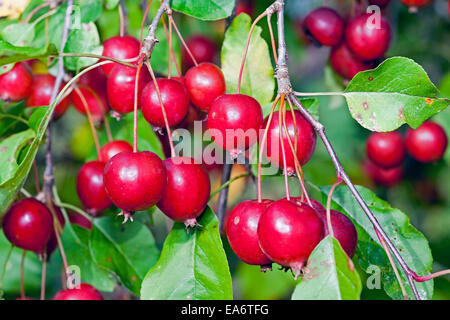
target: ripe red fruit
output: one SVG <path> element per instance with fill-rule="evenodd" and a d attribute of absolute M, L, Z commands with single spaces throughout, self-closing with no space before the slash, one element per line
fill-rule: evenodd
<path fill-rule="evenodd" d="M 122 152 L 130 152 L 134 151 L 132 146 L 129 142 L 122 140 L 115 140 L 107 143 L 100 148 L 99 161 L 105 162 L 105 163 L 115 155 Z"/>
<path fill-rule="evenodd" d="M 415 130 L 409 128 L 407 131 L 405 140 L 408 153 L 415 159 L 421 162 L 433 162 L 441 159 L 445 152 L 448 142 L 446 134 L 443 128 L 437 123 L 430 121 L 425 121 L 420 127 Z"/>
<path fill-rule="evenodd" d="M 169 126 L 174 126 L 181 122 L 187 114 L 189 106 L 189 97 L 186 88 L 180 81 L 170 79 L 158 78 L 157 82 L 161 95 Z M 152 81 L 146 85 L 141 94 L 140 101 L 142 112 L 145 119 L 153 126 L 160 127 L 164 127 L 165 125 L 163 114 L 154 82 Z"/>
<path fill-rule="evenodd" d="M 69 219 L 72 224 L 75 224 L 83 228 L 90 230 L 92 229 L 92 222 L 88 219 L 79 213 L 78 212 L 70 211 L 68 213 Z"/>
<path fill-rule="evenodd" d="M 86 114 L 86 107 L 83 100 L 83 97 L 88 107 L 94 121 L 99 121 L 102 119 L 109 109 L 109 106 L 107 102 L 106 96 L 104 92 L 97 92 L 88 87 L 80 86 L 78 88 L 79 92 L 75 91 L 77 90 L 72 91 L 71 98 L 72 96 L 72 101 L 76 109 L 82 114 Z"/>
<path fill-rule="evenodd" d="M 80 288 L 76 288 L 63 290 L 58 291 L 52 300 L 103 300 L 103 298 L 99 291 L 89 284 L 81 283 Z"/>
<path fill-rule="evenodd" d="M 112 109 L 120 113 L 128 113 L 134 110 L 135 83 L 136 79 L 137 69 L 117 64 L 109 75 L 107 82 L 107 96 Z M 144 87 L 150 80 L 150 74 L 145 69 L 141 69 L 138 84 L 138 94 L 140 95 Z M 138 108 L 140 107 L 138 103 Z"/>
<path fill-rule="evenodd" d="M 133 58 L 138 56 L 140 52 L 140 45 L 139 41 L 135 38 L 131 36 L 115 36 L 106 40 L 103 44 L 103 51 L 102 55 L 108 57 L 122 60 L 127 59 Z M 110 63 L 102 66 L 105 73 L 108 76 L 117 64 L 115 63 Z"/>
<path fill-rule="evenodd" d="M 330 218 L 334 236 L 339 242 L 342 248 L 351 259 L 356 251 L 357 239 L 357 232 L 355 227 L 352 221 L 344 214 L 336 210 L 330 210 Z M 321 218 L 324 224 L 325 236 L 329 234 L 327 219 L 326 210 L 319 202 L 311 198 L 312 206 L 314 208 Z"/>
<path fill-rule="evenodd" d="M 33 77 L 26 64 L 21 62 L 16 63 L 12 69 L 6 73 L 0 75 L 0 99 L 5 100 L 18 101 L 26 98 L 30 94 L 32 86 L 33 81 Z"/>
<path fill-rule="evenodd" d="M 324 226 L 321 219 L 313 208 L 304 203 L 298 204 L 294 201 L 282 199 L 271 204 L 261 216 L 259 222 L 257 232 L 260 246 L 263 252 L 273 261 L 283 266 L 290 267 L 294 273 L 297 278 L 302 268 L 313 250 L 322 239 L 324 234 Z"/>
<path fill-rule="evenodd" d="M 236 15 L 238 15 L 241 13 L 245 13 L 249 15 L 250 16 L 252 16 L 254 9 L 253 3 L 252 0 L 239 0 L 237 6 L 236 11 Z"/>
<path fill-rule="evenodd" d="M 370 161 L 363 162 L 363 169 L 372 180 L 377 184 L 385 186 L 390 187 L 396 184 L 403 178 L 404 171 L 402 165 L 395 167 L 387 169 L 378 166 Z"/>
<path fill-rule="evenodd" d="M 215 65 L 211 63 L 204 62 L 195 67 L 190 68 L 185 75 L 185 84 L 188 91 L 191 102 L 202 111 L 207 112 L 213 101 L 218 97 L 224 94 L 226 89 L 224 76 L 221 70 Z"/>
<path fill-rule="evenodd" d="M 390 132 L 375 132 L 371 134 L 367 141 L 366 147 L 366 151 L 369 159 L 379 166 L 386 168 L 390 168 L 395 167 L 401 164 L 405 157 L 406 153 L 402 135 L 399 132 L 394 131 Z"/>
<path fill-rule="evenodd" d="M 211 131 L 211 135 L 216 144 L 223 149 L 230 151 L 232 158 L 247 149 L 257 141 L 259 132 L 263 122 L 262 109 L 257 100 L 249 96 L 242 94 L 225 94 L 216 99 L 212 104 L 208 113 L 208 127 Z"/>
<path fill-rule="evenodd" d="M 273 201 L 266 199 L 259 203 L 257 200 L 249 200 L 239 203 L 231 212 L 227 218 L 226 223 L 226 232 L 229 243 L 234 253 L 244 262 L 251 265 L 264 265 L 271 264 L 272 261 L 263 253 L 259 245 L 257 231 L 259 220 L 262 214 Z"/>
<path fill-rule="evenodd" d="M 374 25 L 372 21 L 377 21 L 376 15 L 368 14 L 364 14 L 351 20 L 348 24 L 345 31 L 345 36 L 346 42 L 350 50 L 351 50 L 361 59 L 365 61 L 381 58 L 389 48 L 391 37 L 391 31 L 389 22 L 384 17 L 380 16 L 379 21 L 379 26 Z"/>
<path fill-rule="evenodd" d="M 305 17 L 304 24 L 305 32 L 310 35 L 320 44 L 326 46 L 333 46 L 339 43 L 343 35 L 344 31 L 344 21 L 338 13 L 334 10 L 328 7 L 322 7 L 312 11 Z"/>
<path fill-rule="evenodd" d="M 167 174 L 167 184 L 161 200 L 157 204 L 158 208 L 165 214 L 176 222 L 184 222 L 186 226 L 194 226 L 197 224 L 196 219 L 204 210 L 208 201 L 210 193 L 210 180 L 207 173 L 200 164 L 195 164 L 194 159 L 185 157 L 175 157 L 164 160 L 164 164 Z"/>
<path fill-rule="evenodd" d="M 167 181 L 166 169 L 161 159 L 155 153 L 148 151 L 141 152 L 123 152 L 116 155 L 109 160 L 106 165 L 104 171 L 104 182 L 106 190 L 111 199 L 115 205 L 125 211 L 125 218 L 127 218 L 126 213 L 147 209 L 156 204 L 163 196 Z"/>
<path fill-rule="evenodd" d="M 95 68 L 90 70 L 79 77 L 78 81 L 78 85 L 90 88 L 96 92 L 100 92 L 104 93 L 106 92 L 107 78 L 102 68 Z"/>
<path fill-rule="evenodd" d="M 27 99 L 26 102 L 27 107 L 49 106 L 54 85 L 56 78 L 49 74 L 40 74 L 34 76 L 33 85 L 32 85 L 30 94 Z M 69 96 L 67 96 L 57 104 L 54 110 L 53 114 L 54 118 L 58 118 L 62 116 L 66 111 L 69 106 L 70 100 Z M 60 92 L 65 85 L 65 83 L 62 83 L 60 90 Z"/>
<path fill-rule="evenodd" d="M 33 251 L 40 254 L 49 241 L 53 228 L 53 219 L 50 210 L 41 202 L 33 198 L 26 198 L 13 203 L 6 213 L 3 219 L 3 229 L 6 237 L 13 245 L 23 249 Z"/>
<path fill-rule="evenodd" d="M 348 48 L 344 41 L 337 46 L 332 48 L 330 55 L 330 61 L 331 65 L 336 72 L 341 76 L 346 79 L 350 80 L 359 72 L 364 71 L 370 69 L 375 66 L 373 62 L 366 62 L 362 61 L 353 54 Z"/>
<path fill-rule="evenodd" d="M 295 124 L 291 112 L 286 112 L 286 125 L 289 135 L 290 141 L 295 149 L 295 128 L 297 128 L 297 158 L 302 166 L 308 162 L 314 152 L 316 144 L 316 134 L 313 127 L 311 125 L 302 115 L 298 110 L 295 110 Z M 282 169 L 284 168 L 283 156 L 282 153 L 282 146 L 280 140 L 279 115 L 279 111 L 274 113 L 271 123 L 268 130 L 266 145 L 266 156 L 272 163 Z M 282 126 L 282 139 L 286 157 L 287 173 L 291 174 L 295 173 L 295 159 L 292 151 L 290 147 L 288 138 L 283 123 Z M 268 116 L 264 122 L 264 129 L 268 120 Z"/>
<path fill-rule="evenodd" d="M 76 186 L 78 195 L 84 207 L 86 207 L 88 212 L 94 215 L 109 208 L 112 204 L 111 200 L 106 192 L 103 177 L 103 172 L 105 167 L 105 163 L 100 161 L 88 161 L 80 169 L 77 176 L 77 182 Z"/>
<path fill-rule="evenodd" d="M 186 44 L 189 49 L 198 63 L 205 62 L 213 62 L 216 56 L 217 52 L 217 48 L 214 42 L 209 38 L 203 35 L 194 35 L 187 40 Z M 188 68 L 193 67 L 194 63 L 190 56 L 183 46 L 183 51 L 182 55 L 184 67 Z"/>

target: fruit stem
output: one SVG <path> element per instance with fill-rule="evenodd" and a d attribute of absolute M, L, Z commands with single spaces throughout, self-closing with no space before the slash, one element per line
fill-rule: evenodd
<path fill-rule="evenodd" d="M 126 9 L 125 4 L 123 0 L 120 0 L 118 6 L 118 10 L 120 22 L 120 29 L 119 34 L 122 38 L 124 36 L 126 31 L 128 22 L 127 21 Z"/>
<path fill-rule="evenodd" d="M 169 23 L 172 24 L 178 36 L 180 41 L 194 63 L 195 66 L 198 66 L 198 63 L 191 51 L 185 42 L 183 38 L 176 25 L 171 13 L 168 12 Z"/>
<path fill-rule="evenodd" d="M 140 56 L 144 56 L 144 60 L 149 60 L 152 53 L 155 45 L 158 41 L 155 35 L 158 23 L 161 18 L 165 10 L 170 10 L 169 5 L 170 0 L 163 0 L 151 23 L 149 27 L 149 32 L 146 38 L 145 38 L 142 46 Z"/>
<path fill-rule="evenodd" d="M 36 13 L 40 10 L 48 6 L 50 6 L 50 3 L 48 2 L 46 2 L 36 7 L 31 11 L 23 22 L 25 24 L 29 23 L 29 22 Z"/>
<path fill-rule="evenodd" d="M 241 178 L 247 177 L 251 175 L 248 173 L 243 173 L 231 179 L 230 179 L 219 187 L 218 189 L 211 193 L 208 201 L 210 201 L 222 190 L 227 187 L 233 182 Z"/>
<path fill-rule="evenodd" d="M 176 58 L 172 43 L 171 41 L 169 46 L 171 53 L 171 59 L 172 59 L 176 69 L 177 75 L 179 77 L 181 77 L 181 74 L 180 67 Z M 164 16 L 161 18 L 166 36 L 167 40 L 169 37 L 169 32 L 168 32 L 164 17 Z M 168 73 L 168 77 L 170 80 L 171 75 L 169 71 Z M 172 37 L 172 33 L 174 33 L 171 31 L 170 37 Z M 170 58 L 169 60 L 169 66 L 170 64 Z M 171 24 L 168 25 L 171 27 Z"/>
<path fill-rule="evenodd" d="M 267 15 L 267 12 L 265 11 L 256 18 L 252 24 L 248 34 L 244 52 L 239 74 L 237 86 L 237 91 L 238 95 L 240 93 L 241 83 L 244 67 L 246 61 L 246 57 L 248 52 L 249 47 L 252 33 L 258 21 L 260 20 Z"/>
<path fill-rule="evenodd" d="M 286 134 L 290 148 L 294 158 L 295 169 L 301 188 L 302 193 L 301 198 L 302 202 L 304 200 L 303 197 L 306 197 L 307 202 L 311 207 L 312 203 L 311 202 L 304 183 L 304 178 L 303 171 L 297 156 L 297 127 L 296 125 L 295 114 L 291 103 L 288 99 L 288 103 L 292 114 L 294 125 L 294 129 L 295 135 L 294 133 L 295 141 L 295 148 L 292 144 L 292 142 L 290 136 L 289 137 L 286 121 L 286 114 L 284 111 L 283 116 L 283 123 Z"/>
<path fill-rule="evenodd" d="M 448 270 L 444 270 L 437 272 L 424 276 L 418 276 L 417 274 L 413 273 L 413 277 L 415 281 L 420 282 L 422 282 L 430 280 L 440 276 L 442 276 L 450 274 L 450 269 L 446 269 Z"/>
<path fill-rule="evenodd" d="M 55 205 L 59 207 L 68 208 L 66 209 L 72 210 L 78 213 L 84 217 L 85 218 L 92 222 L 93 220 L 92 216 L 89 215 L 89 214 L 77 207 L 66 203 L 58 202 Z"/>
<path fill-rule="evenodd" d="M 97 155 L 99 158 L 100 156 L 100 146 L 96 130 L 89 107 L 89 106 L 84 96 L 78 86 L 74 85 L 74 89 L 75 91 L 80 97 L 84 107 L 85 107 L 86 113 L 94 141 L 96 147 Z"/>
<path fill-rule="evenodd" d="M 257 192 L 258 202 L 262 202 L 262 194 L 261 181 L 262 161 L 263 153 L 267 138 L 268 130 L 270 126 L 273 116 L 275 108 L 280 98 L 280 95 L 277 95 L 272 105 L 272 107 L 268 117 L 268 119 L 263 135 L 262 140 L 260 143 L 259 149 L 258 166 L 257 187 Z"/>
<path fill-rule="evenodd" d="M 80 57 L 95 58 L 109 61 L 124 65 L 132 68 L 136 68 L 138 67 L 134 64 L 129 63 L 138 60 L 139 56 L 132 58 L 126 59 L 122 59 L 122 60 L 104 56 L 95 54 L 87 53 L 60 53 L 56 56 L 59 57 Z"/>
<path fill-rule="evenodd" d="M 143 58 L 140 58 L 139 62 L 138 63 L 138 68 L 136 74 L 135 80 L 134 101 L 134 110 L 133 131 L 133 152 L 137 152 L 137 118 L 138 111 L 137 113 L 138 107 L 138 98 L 139 98 L 138 94 L 139 86 L 139 78 L 143 63 Z"/>
<path fill-rule="evenodd" d="M 290 197 L 289 184 L 287 166 L 286 159 L 286 155 L 284 145 L 282 130 L 282 116 L 284 112 L 285 114 L 285 95 L 281 93 L 280 104 L 280 109 L 278 113 L 279 117 L 279 141 L 281 145 L 281 150 L 282 152 L 284 177 L 286 196 L 287 200 L 290 200 Z M 288 134 L 288 132 L 285 133 Z"/>
<path fill-rule="evenodd" d="M 224 225 L 227 206 L 228 194 L 229 187 L 227 186 L 220 191 L 217 207 L 217 214 L 219 222 L 219 229 L 221 233 L 223 230 L 223 225 Z M 227 151 L 226 156 L 226 160 L 222 170 L 221 184 L 225 184 L 230 178 L 233 165 L 233 160 L 232 162 L 231 157 Z"/>
<path fill-rule="evenodd" d="M 172 25 L 170 22 L 169 27 L 168 45 L 168 79 L 172 78 L 171 77 L 171 68 L 172 62 L 171 62 L 172 44 Z M 165 27 L 165 24 L 164 25 Z"/>
<path fill-rule="evenodd" d="M 46 279 L 47 260 L 46 254 L 44 251 L 44 255 L 42 261 L 41 281 L 41 285 L 40 300 L 45 300 Z"/>
<path fill-rule="evenodd" d="M 409 298 L 401 278 L 397 268 L 390 251 L 388 247 L 387 249 L 386 243 L 381 237 L 377 230 L 375 229 L 376 234 L 383 248 L 387 255 L 396 277 L 401 289 L 404 299 L 405 300 L 409 300 Z"/>
<path fill-rule="evenodd" d="M 20 274 L 20 293 L 21 299 L 24 299 L 25 297 L 24 277 L 24 269 L 25 259 L 27 251 L 25 250 L 23 250 L 22 257 L 21 256 Z"/>
<path fill-rule="evenodd" d="M 271 18 L 272 14 L 268 14 L 267 17 L 267 22 L 270 35 L 272 48 L 273 52 L 273 56 L 275 64 L 279 63 L 278 62 L 276 48 L 273 31 L 271 22 Z"/>
<path fill-rule="evenodd" d="M 113 137 L 112 135 L 110 126 L 108 120 L 106 113 L 103 118 L 104 126 L 105 126 L 105 130 L 107 135 L 108 141 L 109 142 L 113 141 Z"/>
<path fill-rule="evenodd" d="M 294 91 L 293 93 L 297 96 L 302 96 L 306 97 L 313 96 L 344 96 L 345 93 L 343 92 L 318 92 L 306 93 L 298 92 Z"/>
<path fill-rule="evenodd" d="M 334 234 L 331 221 L 331 203 L 332 195 L 336 187 L 340 184 L 341 184 L 342 180 L 338 172 L 337 176 L 337 180 L 331 187 L 328 194 L 326 206 L 326 213 L 327 225 L 329 233 L 331 237 L 334 237 Z"/>
<path fill-rule="evenodd" d="M 163 115 L 165 125 L 168 137 L 170 147 L 171 151 L 171 157 L 175 157 L 175 151 L 173 142 L 172 138 L 172 134 L 168 121 L 162 98 L 156 78 L 150 63 L 147 59 L 146 64 L 146 65 L 151 75 L 157 94 Z"/>

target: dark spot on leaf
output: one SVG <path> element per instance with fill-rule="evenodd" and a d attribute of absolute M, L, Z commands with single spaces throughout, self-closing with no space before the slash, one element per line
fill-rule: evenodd
<path fill-rule="evenodd" d="M 137 282 L 135 281 L 137 280 L 135 276 L 132 276 L 131 279 L 133 282 Z"/>
<path fill-rule="evenodd" d="M 427 105 L 432 105 L 434 101 L 433 99 L 429 98 L 425 98 L 425 103 L 426 101 Z"/>
<path fill-rule="evenodd" d="M 373 77 L 371 76 L 369 76 L 368 80 L 371 81 L 373 80 Z"/>
<path fill-rule="evenodd" d="M 107 257 L 106 260 L 107 262 L 111 263 L 112 262 L 112 258 L 111 257 Z"/>
<path fill-rule="evenodd" d="M 1 148 L 1 152 L 5 152 L 8 148 L 5 146 Z"/>
<path fill-rule="evenodd" d="M 364 102 L 363 104 L 363 108 L 366 110 L 370 109 L 369 108 L 369 106 L 367 102 Z"/>

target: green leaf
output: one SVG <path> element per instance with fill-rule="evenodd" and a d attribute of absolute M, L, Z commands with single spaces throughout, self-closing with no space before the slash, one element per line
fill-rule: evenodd
<path fill-rule="evenodd" d="M 0 66 L 16 62 L 21 61 L 39 58 L 46 57 L 52 55 L 57 55 L 58 53 L 55 46 L 51 44 L 39 48 L 29 47 L 21 47 L 15 46 L 5 41 L 0 39 Z"/>
<path fill-rule="evenodd" d="M 78 7 L 80 8 L 81 20 L 82 23 L 94 22 L 98 19 L 102 12 L 102 1 L 98 0 L 78 0 Z"/>
<path fill-rule="evenodd" d="M 184 224 L 180 223 L 175 223 L 172 230 L 165 241 L 159 262 L 147 273 L 142 284 L 141 299 L 151 300 L 158 299 L 202 300 L 207 299 L 232 299 L 232 293 L 231 278 L 225 253 L 223 248 L 218 229 L 218 221 L 213 211 L 208 206 L 199 221 L 200 225 L 188 233 Z"/>
<path fill-rule="evenodd" d="M 225 18 L 231 15 L 232 11 L 234 7 L 235 1 L 225 0 L 171 0 L 171 7 L 172 9 L 194 17 L 203 20 L 216 20 Z"/>
<path fill-rule="evenodd" d="M 101 55 L 103 49 L 100 43 L 100 40 L 97 28 L 94 23 L 90 23 L 81 25 L 81 29 L 73 30 L 69 35 L 64 51 L 72 53 L 89 53 Z M 69 70 L 77 71 L 83 68 L 91 65 L 97 62 L 99 60 L 95 58 L 77 57 L 65 57 L 64 60 L 65 65 Z"/>
<path fill-rule="evenodd" d="M 104 3 L 105 3 L 105 7 L 109 10 L 116 8 L 119 3 L 120 0 L 105 0 Z"/>
<path fill-rule="evenodd" d="M 77 265 L 80 269 L 81 281 L 92 285 L 99 290 L 109 292 L 113 291 L 116 282 L 111 273 L 99 266 L 96 262 L 89 248 L 89 240 L 91 231 L 73 224 L 72 227 L 78 238 L 77 240 L 68 228 L 64 228 L 61 239 L 63 243 L 68 263 L 68 265 Z"/>
<path fill-rule="evenodd" d="M 35 35 L 34 28 L 34 24 L 20 23 L 11 24 L 6 27 L 1 31 L 0 36 L 6 41 L 16 46 L 30 46 L 33 40 Z"/>
<path fill-rule="evenodd" d="M 94 220 L 89 245 L 95 260 L 102 267 L 115 273 L 126 287 L 135 294 L 138 295 L 141 287 L 141 283 L 146 273 L 156 262 L 159 256 L 159 252 L 157 248 L 152 234 L 146 226 L 137 221 L 130 223 L 122 224 L 122 221 L 116 217 L 105 217 Z"/>
<path fill-rule="evenodd" d="M 42 121 L 45 115 L 48 110 L 48 106 L 42 106 L 40 107 L 34 107 L 31 115 L 28 120 L 28 123 L 29 127 L 36 131 L 38 130 L 39 125 Z"/>
<path fill-rule="evenodd" d="M 409 223 L 409 218 L 401 211 L 392 207 L 386 202 L 380 199 L 371 191 L 358 185 L 357 189 L 384 230 L 411 269 L 420 275 L 428 274 L 431 270 L 433 261 L 430 248 L 425 237 Z M 372 224 L 346 186 L 340 186 L 334 192 L 332 198 L 332 208 L 342 212 L 352 219 L 357 228 L 358 236 L 357 254 L 361 267 L 366 270 L 371 265 L 377 266 L 381 269 L 383 277 L 382 282 L 386 293 L 394 299 L 404 299 L 394 273 L 379 241 Z M 433 280 L 415 284 L 422 298 L 431 299 L 433 292 Z M 397 264 L 397 268 L 401 274 L 409 297 L 414 296 L 401 267 Z M 319 187 L 324 199 L 328 194 L 330 187 Z"/>
<path fill-rule="evenodd" d="M 2 183 L 13 177 L 19 166 L 17 159 L 21 150 L 29 141 L 35 137 L 35 132 L 29 128 L 28 130 L 18 133 L 12 135 L 4 140 L 0 144 L 0 182 Z"/>
<path fill-rule="evenodd" d="M 302 280 L 297 286 L 292 296 L 292 300 L 355 300 L 359 299 L 362 288 L 361 280 L 351 261 L 341 247 L 337 239 L 328 236 L 320 242 L 309 257 L 307 266 L 308 272 L 304 275 Z"/>
<path fill-rule="evenodd" d="M 394 57 L 386 60 L 375 69 L 358 73 L 351 81 L 343 94 L 347 101 L 352 117 L 369 130 L 381 132 L 394 130 L 406 122 L 413 128 L 417 128 L 425 120 L 448 107 L 450 103 L 449 99 L 436 98 L 437 90 L 422 67 L 410 59 L 402 57 Z"/>
<path fill-rule="evenodd" d="M 249 95 L 255 98 L 262 106 L 272 100 L 275 86 L 274 76 L 273 78 L 274 71 L 271 63 L 269 49 L 267 43 L 261 36 L 261 27 L 255 27 L 251 39 L 242 76 L 241 93 Z M 251 18 L 246 14 L 239 14 L 233 21 L 226 33 L 222 48 L 221 54 L 222 70 L 224 74 L 228 93 L 236 93 L 240 69 L 243 57 L 248 34 L 251 24 Z"/>

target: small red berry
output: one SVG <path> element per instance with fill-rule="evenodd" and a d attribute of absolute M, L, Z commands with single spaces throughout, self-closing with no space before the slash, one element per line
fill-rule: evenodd
<path fill-rule="evenodd" d="M 130 59 L 139 56 L 140 52 L 140 45 L 139 41 L 135 38 L 131 36 L 114 36 L 104 41 L 103 46 L 103 51 L 102 55 L 107 57 L 112 58 L 123 60 L 124 59 Z M 117 64 L 115 63 L 110 63 L 102 66 L 105 73 L 108 76 Z"/>
<path fill-rule="evenodd" d="M 129 142 L 122 140 L 115 140 L 107 143 L 100 148 L 99 162 L 100 161 L 105 162 L 105 163 L 115 155 L 122 152 L 130 152 L 134 151 L 132 146 Z"/>
<path fill-rule="evenodd" d="M 312 11 L 305 17 L 304 24 L 305 32 L 310 35 L 320 44 L 326 46 L 333 46 L 339 43 L 343 35 L 344 31 L 344 21 L 338 13 L 333 9 L 326 7 L 322 7 Z"/>
<path fill-rule="evenodd" d="M 40 254 L 49 240 L 53 230 L 53 219 L 50 210 L 41 202 L 33 198 L 25 198 L 14 203 L 8 210 L 3 219 L 3 229 L 6 237 L 13 245 L 25 250 L 33 251 Z"/>
<path fill-rule="evenodd" d="M 418 128 L 416 130 L 409 128 L 406 133 L 406 139 L 405 137 L 407 151 L 413 158 L 421 162 L 434 162 L 442 158 L 446 150 L 448 142 L 446 133 L 440 125 L 431 121 L 426 121 Z"/>
<path fill-rule="evenodd" d="M 90 88 L 89 87 L 79 86 L 77 90 L 72 91 L 71 98 L 72 96 L 72 101 L 75 107 L 80 113 L 85 115 L 87 114 L 86 107 L 85 102 L 88 107 L 94 121 L 99 121 L 102 119 L 109 109 L 109 106 L 107 102 L 106 95 L 104 92 L 97 92 Z"/>
<path fill-rule="evenodd" d="M 398 183 L 403 178 L 404 172 L 402 165 L 395 167 L 387 169 L 380 167 L 370 161 L 366 161 L 363 165 L 363 168 L 366 173 L 375 183 L 386 187 L 390 187 Z"/>
<path fill-rule="evenodd" d="M 56 79 L 53 75 L 47 74 L 40 74 L 34 76 L 33 84 L 31 90 L 30 94 L 26 100 L 27 107 L 49 106 L 54 85 Z M 69 106 L 70 102 L 69 96 L 67 96 L 57 104 L 54 110 L 53 114 L 54 118 L 59 118 L 65 113 Z M 60 90 L 60 92 L 65 85 L 65 83 L 62 83 Z"/>
<path fill-rule="evenodd" d="M 189 49 L 198 63 L 205 62 L 214 62 L 217 52 L 217 48 L 214 42 L 209 38 L 203 35 L 194 35 L 189 38 L 186 42 L 186 44 Z M 195 65 L 187 51 L 183 46 L 183 51 L 182 55 L 183 61 L 185 68 L 189 68 Z"/>
<path fill-rule="evenodd" d="M 189 97 L 186 88 L 180 81 L 170 79 L 158 78 L 157 82 L 169 126 L 174 126 L 181 122 L 187 114 L 189 106 Z M 144 117 L 152 126 L 161 127 L 165 126 L 164 118 L 161 105 L 159 100 L 157 91 L 154 82 L 152 81 L 146 85 L 141 94 L 140 102 L 142 111 Z"/>
<path fill-rule="evenodd" d="M 253 15 L 254 7 L 252 0 L 239 0 L 237 4 L 236 13 L 236 15 L 239 15 L 241 13 L 245 13 L 251 16 Z"/>
<path fill-rule="evenodd" d="M 17 101 L 25 99 L 29 95 L 31 91 L 33 81 L 33 77 L 26 64 L 21 62 L 16 63 L 12 69 L 6 73 L 0 75 L 0 100 L 6 100 Z"/>
<path fill-rule="evenodd" d="M 122 65 L 116 65 L 110 74 L 107 81 L 107 96 L 112 109 L 122 114 L 132 112 L 134 108 L 135 85 L 136 79 L 137 69 Z M 141 69 L 138 84 L 138 95 L 141 95 L 144 88 L 150 80 L 150 74 L 145 69 Z M 138 103 L 138 109 L 140 106 Z"/>
<path fill-rule="evenodd" d="M 247 149 L 256 142 L 263 122 L 262 109 L 257 100 L 249 96 L 242 94 L 225 94 L 216 99 L 212 104 L 208 113 L 208 121 L 207 123 L 213 139 L 218 146 L 236 156 Z"/>
<path fill-rule="evenodd" d="M 295 159 L 289 143 L 290 140 L 293 147 L 297 147 L 297 158 L 302 166 L 306 164 L 314 153 L 316 142 L 316 134 L 313 127 L 311 125 L 302 115 L 298 110 L 295 110 L 295 123 L 291 112 L 286 112 L 286 125 L 289 135 L 289 139 L 286 134 L 285 128 L 283 124 L 281 124 L 282 139 L 284 146 L 287 167 L 286 170 L 289 175 L 295 173 Z M 282 152 L 282 146 L 280 140 L 280 134 L 279 111 L 274 113 L 271 123 L 268 130 L 266 145 L 266 155 L 271 162 L 280 168 L 284 169 L 284 164 Z M 297 129 L 297 146 L 295 143 L 295 129 Z M 263 127 L 265 128 L 268 120 L 268 116 L 265 120 Z"/>
<path fill-rule="evenodd" d="M 384 17 L 380 16 L 378 19 L 376 15 L 368 14 L 364 14 L 351 20 L 346 27 L 345 36 L 346 42 L 350 50 L 351 50 L 361 59 L 365 61 L 382 58 L 388 49 L 390 44 L 391 36 L 391 31 L 389 22 Z M 374 25 L 372 21 L 377 21 L 379 18 L 379 26 Z"/>
<path fill-rule="evenodd" d="M 52 300 L 103 300 L 103 298 L 99 291 L 89 284 L 81 283 L 79 288 L 67 289 L 58 291 Z"/>
<path fill-rule="evenodd" d="M 203 212 L 209 199 L 210 191 L 210 180 L 207 173 L 200 164 L 194 163 L 194 159 L 185 157 L 176 157 L 164 160 L 164 164 L 167 174 L 167 184 L 163 195 L 157 206 L 161 211 L 176 222 L 183 222 L 188 226 L 195 226 L 197 217 Z"/>
<path fill-rule="evenodd" d="M 374 66 L 372 62 L 363 62 L 352 53 L 348 48 L 344 41 L 341 44 L 335 47 L 331 50 L 330 59 L 330 63 L 333 68 L 338 74 L 344 78 L 349 80 L 353 78 L 358 72 L 364 71 L 370 69 Z"/>
<path fill-rule="evenodd" d="M 366 151 L 369 159 L 379 166 L 386 168 L 390 168 L 395 167 L 401 164 L 405 158 L 406 152 L 402 136 L 399 132 L 393 131 L 391 132 L 375 132 L 371 134 L 367 141 L 366 147 Z"/>
<path fill-rule="evenodd" d="M 322 220 L 313 208 L 304 203 L 300 204 L 286 199 L 281 199 L 271 204 L 261 216 L 259 222 L 257 231 L 260 246 L 263 252 L 271 259 L 275 262 L 283 266 L 290 267 L 297 278 L 311 253 L 324 236 L 324 226 Z"/>
<path fill-rule="evenodd" d="M 211 63 L 204 62 L 195 67 L 190 68 L 185 75 L 185 84 L 188 91 L 191 102 L 202 111 L 207 112 L 215 99 L 224 94 L 226 89 L 224 76 L 221 70 L 215 65 Z"/>
<path fill-rule="evenodd" d="M 263 253 L 259 245 L 257 231 L 259 220 L 262 214 L 273 201 L 266 199 L 259 202 L 256 200 L 249 200 L 239 203 L 231 212 L 227 217 L 226 230 L 227 237 L 230 245 L 235 254 L 244 262 L 251 265 L 264 265 L 271 264 L 272 261 Z"/>
<path fill-rule="evenodd" d="M 401 0 L 401 2 L 405 5 L 409 7 L 411 12 L 417 12 L 417 11 L 419 7 L 424 7 L 434 1 L 432 0 Z"/>
<path fill-rule="evenodd" d="M 117 154 L 108 161 L 105 167 L 103 180 L 105 185 L 106 190 L 112 201 L 116 206 L 127 212 L 132 212 L 141 210 L 145 210 L 156 204 L 163 196 L 167 181 L 166 169 L 161 159 L 155 153 L 149 151 L 135 152 L 124 152 Z"/>
<path fill-rule="evenodd" d="M 105 163 L 100 161 L 89 161 L 82 166 L 78 173 L 76 186 L 78 195 L 84 207 L 88 209 L 88 211 L 94 215 L 109 208 L 112 204 L 111 200 L 106 192 L 103 177 L 103 172 L 105 167 Z"/>
<path fill-rule="evenodd" d="M 376 5 L 382 8 L 386 7 L 391 1 L 392 0 L 369 0 L 369 3 L 372 5 Z"/>

